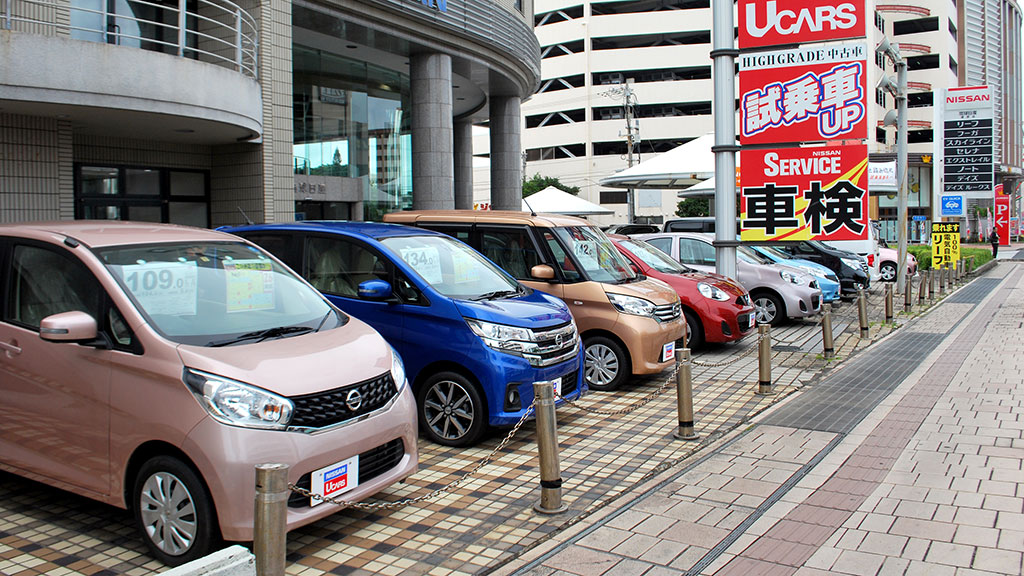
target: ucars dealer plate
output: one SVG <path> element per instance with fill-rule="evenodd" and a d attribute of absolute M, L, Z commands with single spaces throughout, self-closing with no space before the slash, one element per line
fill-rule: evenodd
<path fill-rule="evenodd" d="M 311 491 L 317 495 L 333 498 L 351 490 L 358 486 L 359 468 L 358 455 L 315 471 L 311 475 Z M 323 502 L 311 497 L 310 507 L 315 506 Z"/>

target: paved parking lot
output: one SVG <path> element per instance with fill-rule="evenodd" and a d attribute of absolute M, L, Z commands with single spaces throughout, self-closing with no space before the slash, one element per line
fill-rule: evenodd
<path fill-rule="evenodd" d="M 635 381 L 616 393 L 592 393 L 579 402 L 583 406 L 617 415 L 598 414 L 570 406 L 559 409 L 558 422 L 564 503 L 570 507 L 566 513 L 548 517 L 533 512 L 539 493 L 534 424 L 528 423 L 480 472 L 436 500 L 376 513 L 348 510 L 289 534 L 288 573 L 296 575 L 347 574 L 476 574 L 488 572 L 617 499 L 629 489 L 680 462 L 797 389 L 818 380 L 836 366 L 896 329 L 908 317 L 898 316 L 895 323 L 883 323 L 882 289 L 869 293 L 870 339 L 860 340 L 855 305 L 846 301 L 833 312 L 837 360 L 827 362 L 821 355 L 821 332 L 818 318 L 789 324 L 773 331 L 772 372 L 776 396 L 757 396 L 756 336 L 732 345 L 713 346 L 695 355 L 694 396 L 696 427 L 702 436 L 700 443 L 674 440 L 676 421 L 675 379 L 671 371 Z M 160 572 L 164 567 L 146 556 L 142 542 L 135 537 L 128 513 L 0 472 L 0 573 L 13 575 L 112 574 L 142 575 Z M 420 472 L 380 496 L 382 500 L 393 501 L 419 496 L 452 483 L 493 451 L 507 431 L 498 431 L 474 450 L 441 447 L 421 440 Z"/>

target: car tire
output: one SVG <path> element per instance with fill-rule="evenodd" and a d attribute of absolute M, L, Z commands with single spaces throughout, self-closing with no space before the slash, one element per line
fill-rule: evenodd
<path fill-rule="evenodd" d="M 880 279 L 885 282 L 895 282 L 897 276 L 896 265 L 891 262 L 883 262 L 879 269 Z"/>
<path fill-rule="evenodd" d="M 769 324 L 774 326 L 780 324 L 786 317 L 784 305 L 780 298 L 773 294 L 766 292 L 761 292 L 751 296 L 757 323 L 758 324 Z"/>
<path fill-rule="evenodd" d="M 631 373 L 631 365 L 629 356 L 622 346 L 613 340 L 602 336 L 595 336 L 586 339 L 584 343 L 585 349 L 585 379 L 590 390 L 609 391 L 617 389 Z"/>
<path fill-rule="evenodd" d="M 207 555 L 216 549 L 221 540 L 214 507 L 206 487 L 192 468 L 173 456 L 161 455 L 147 460 L 139 469 L 132 486 L 132 505 L 137 527 L 152 555 L 161 562 L 170 566 L 177 566 Z"/>
<path fill-rule="evenodd" d="M 686 323 L 687 336 L 685 344 L 690 350 L 694 350 L 703 345 L 705 339 L 702 324 L 694 313 L 688 310 L 683 310 Z"/>
<path fill-rule="evenodd" d="M 476 385 L 467 378 L 456 372 L 445 371 L 434 374 L 424 382 L 417 392 L 417 404 L 420 426 L 425 436 L 435 443 L 447 446 L 460 447 L 473 445 L 480 439 L 487 426 L 487 409 L 482 396 Z"/>

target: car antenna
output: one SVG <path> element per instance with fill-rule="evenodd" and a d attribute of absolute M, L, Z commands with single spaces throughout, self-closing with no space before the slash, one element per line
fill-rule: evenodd
<path fill-rule="evenodd" d="M 240 206 L 236 206 L 238 210 L 241 214 L 245 220 L 248 225 L 254 225 L 254 222 L 248 217 L 244 211 Z"/>
<path fill-rule="evenodd" d="M 529 204 L 525 197 L 523 197 L 523 201 L 527 206 L 530 210 L 532 218 L 537 216 L 537 214 L 532 208 Z"/>

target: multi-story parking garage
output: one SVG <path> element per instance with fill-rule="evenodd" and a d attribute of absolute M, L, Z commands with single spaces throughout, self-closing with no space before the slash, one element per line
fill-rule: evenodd
<path fill-rule="evenodd" d="M 533 92 L 539 79 L 539 49 L 532 31 L 532 2 L 519 0 L 470 0 L 465 2 L 380 0 L 297 2 L 289 0 L 9 0 L 0 4 L 0 221 L 83 218 L 128 219 L 212 226 L 251 220 L 276 221 L 297 218 L 367 218 L 402 207 L 467 207 L 471 205 L 472 163 L 471 123 L 487 122 L 492 129 L 490 185 L 496 207 L 518 207 L 520 175 L 520 100 Z"/>

